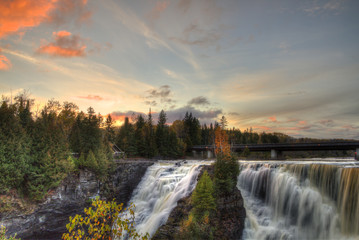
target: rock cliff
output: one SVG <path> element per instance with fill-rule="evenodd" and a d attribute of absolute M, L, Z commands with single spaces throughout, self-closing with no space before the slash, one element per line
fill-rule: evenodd
<path fill-rule="evenodd" d="M 124 161 L 117 164 L 117 168 L 105 183 L 99 181 L 93 173 L 85 170 L 69 176 L 55 189 L 49 193 L 45 201 L 35 207 L 32 213 L 24 213 L 18 211 L 0 215 L 0 225 L 4 225 L 7 229 L 7 235 L 12 235 L 15 233 L 22 239 L 61 239 L 62 233 L 66 232 L 66 224 L 68 223 L 69 217 L 78 214 L 83 214 L 83 209 L 90 205 L 90 199 L 98 196 L 111 200 L 114 198 L 119 202 L 127 203 L 131 196 L 132 192 L 140 181 L 146 171 L 147 167 L 154 163 L 150 161 Z"/>

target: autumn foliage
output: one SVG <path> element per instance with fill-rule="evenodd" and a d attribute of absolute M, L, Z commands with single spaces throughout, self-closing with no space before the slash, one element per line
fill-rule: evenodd
<path fill-rule="evenodd" d="M 233 189 L 236 187 L 237 177 L 239 173 L 239 166 L 235 156 L 231 154 L 230 143 L 229 145 L 228 136 L 223 127 L 218 127 L 215 131 L 215 148 L 216 158 L 214 176 L 215 190 L 218 195 L 230 195 Z"/>
<path fill-rule="evenodd" d="M 110 240 L 114 237 L 119 237 L 126 233 L 130 239 L 148 239 L 148 235 L 142 236 L 135 231 L 134 224 L 134 210 L 133 212 L 134 205 L 132 205 L 128 208 L 123 209 L 123 204 L 118 204 L 114 201 L 108 202 L 100 200 L 97 197 L 92 203 L 92 207 L 86 208 L 84 209 L 85 216 L 77 215 L 74 217 L 70 217 L 70 222 L 66 226 L 68 233 L 63 233 L 62 239 L 66 240 L 81 239 L 96 239 L 108 239 Z M 118 216 L 123 211 L 129 210 L 129 217 L 124 219 Z"/>
<path fill-rule="evenodd" d="M 231 152 L 230 149 L 230 145 L 228 140 L 228 136 L 226 132 L 222 128 L 218 127 L 217 127 L 215 131 L 215 154 L 218 155 L 220 154 L 223 155 L 229 156 Z"/>

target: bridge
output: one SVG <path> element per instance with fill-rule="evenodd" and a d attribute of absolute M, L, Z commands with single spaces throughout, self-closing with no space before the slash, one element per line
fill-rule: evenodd
<path fill-rule="evenodd" d="M 271 159 L 278 159 L 283 151 L 312 151 L 335 150 L 352 150 L 356 151 L 355 157 L 358 161 L 359 147 L 359 141 L 350 141 L 336 142 L 327 142 L 305 143 L 286 143 L 264 144 L 231 144 L 231 151 L 237 152 L 244 151 L 247 147 L 250 152 L 262 152 L 271 151 Z M 213 156 L 215 145 L 196 145 L 191 148 L 192 151 L 197 152 L 207 152 L 207 158 Z"/>

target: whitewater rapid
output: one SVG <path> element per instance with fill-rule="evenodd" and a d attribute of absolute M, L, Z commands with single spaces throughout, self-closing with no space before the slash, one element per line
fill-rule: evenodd
<path fill-rule="evenodd" d="M 185 161 L 159 161 L 148 168 L 146 173 L 132 195 L 130 202 L 135 205 L 135 226 L 137 231 L 142 234 L 148 233 L 151 237 L 161 225 L 165 224 L 172 210 L 176 207 L 178 200 L 189 195 L 194 189 L 197 183 L 197 178 L 202 165 L 207 165 L 212 163 L 209 161 L 194 161 L 189 160 Z"/>
<path fill-rule="evenodd" d="M 274 161 L 262 162 L 255 161 L 251 162 L 240 161 L 241 171 L 238 177 L 237 187 L 241 190 L 247 214 L 243 239 L 333 239 L 359 239 L 359 167 L 358 162 L 346 159 L 312 159 L 305 161 L 272 162 Z"/>

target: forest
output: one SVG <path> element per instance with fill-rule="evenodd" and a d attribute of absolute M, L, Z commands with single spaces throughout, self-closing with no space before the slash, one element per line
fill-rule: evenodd
<path fill-rule="evenodd" d="M 20 194 L 32 200 L 41 200 L 50 189 L 55 187 L 71 172 L 86 168 L 96 173 L 99 179 L 104 179 L 114 166 L 112 146 L 115 145 L 125 152 L 127 158 L 177 159 L 185 157 L 189 149 L 194 145 L 200 145 L 215 144 L 215 131 L 220 125 L 226 132 L 230 143 L 274 143 L 300 141 L 305 141 L 309 139 L 295 139 L 287 135 L 279 133 L 257 133 L 250 130 L 226 129 L 227 122 L 225 117 L 209 125 L 203 124 L 191 113 L 186 113 L 184 118 L 176 120 L 172 124 L 167 123 L 166 113 L 162 110 L 159 114 L 158 120 L 154 120 L 151 112 L 146 115 L 135 115 L 130 118 L 126 117 L 122 126 L 115 126 L 111 115 L 104 116 L 95 113 L 93 108 L 89 107 L 86 112 L 80 111 L 76 104 L 69 102 L 60 102 L 52 99 L 40 110 L 33 111 L 34 101 L 24 92 L 11 99 L 3 97 L 0 108 L 0 195 L 14 189 Z"/>

